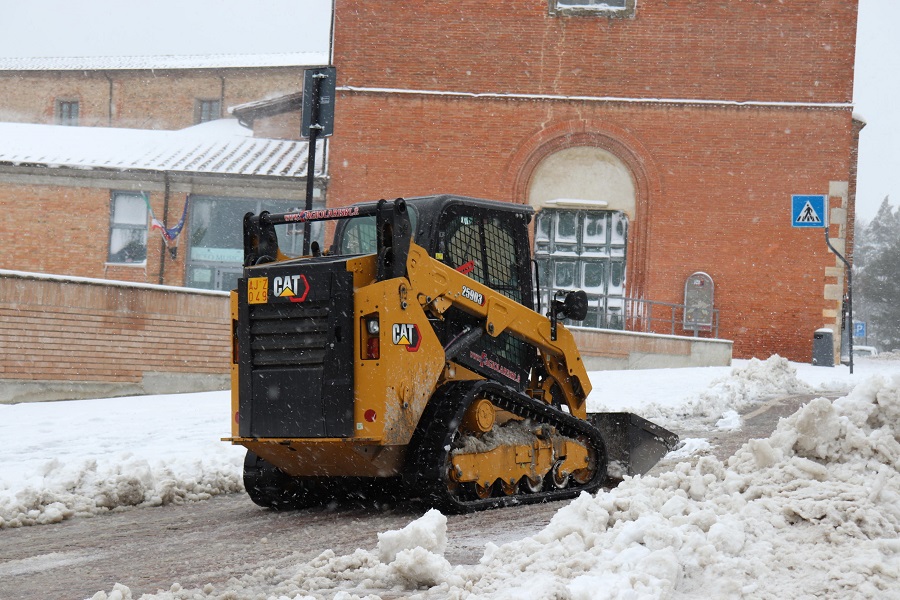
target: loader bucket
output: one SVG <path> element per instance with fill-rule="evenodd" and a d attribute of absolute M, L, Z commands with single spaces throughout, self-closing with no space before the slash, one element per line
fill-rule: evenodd
<path fill-rule="evenodd" d="M 587 418 L 591 424 L 601 431 L 606 447 L 609 465 L 609 474 L 611 478 L 620 480 L 626 475 L 641 475 L 646 473 L 668 452 L 674 450 L 679 440 L 677 435 L 635 414 L 624 412 L 614 413 L 590 413 Z"/>

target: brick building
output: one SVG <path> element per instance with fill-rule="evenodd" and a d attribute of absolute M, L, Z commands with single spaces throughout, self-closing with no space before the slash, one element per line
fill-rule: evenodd
<path fill-rule="evenodd" d="M 791 195 L 827 194 L 833 246 L 845 252 L 852 248 L 856 149 L 861 123 L 852 119 L 852 95 L 857 3 L 828 0 L 709 2 L 688 6 L 681 2 L 618 0 L 537 0 L 375 3 L 358 0 L 335 0 L 333 59 L 338 75 L 335 134 L 331 141 L 329 204 L 339 205 L 360 199 L 450 192 L 531 204 L 540 209 L 535 242 L 546 284 L 587 289 L 593 298 L 592 323 L 617 328 L 661 303 L 683 304 L 694 273 L 706 274 L 719 317 L 719 336 L 733 339 L 735 357 L 782 355 L 795 360 L 810 360 L 813 332 L 826 326 L 838 332 L 845 271 L 824 242 L 822 229 L 792 228 Z"/>
<path fill-rule="evenodd" d="M 328 63 L 326 53 L 294 53 L 273 55 L 235 55 L 59 58 L 0 58 L 0 122 L 8 122 L 173 130 L 228 116 L 228 107 L 294 92 L 300 88 L 305 67 Z"/>
<path fill-rule="evenodd" d="M 300 88 L 305 67 L 327 62 L 327 57 L 317 53 L 268 56 L 116 57 L 69 59 L 0 59 L 0 169 L 0 202 L 4 215 L 0 232 L 6 242 L 0 250 L 0 268 L 46 273 L 223 290 L 232 288 L 242 261 L 241 218 L 246 211 L 288 212 L 305 204 L 307 144 L 296 139 L 270 139 L 238 125 L 228 114 L 228 108 L 271 96 L 280 97 Z M 314 204 L 323 205 L 326 173 L 319 160 Z M 168 241 L 154 228 L 154 218 L 174 235 Z"/>

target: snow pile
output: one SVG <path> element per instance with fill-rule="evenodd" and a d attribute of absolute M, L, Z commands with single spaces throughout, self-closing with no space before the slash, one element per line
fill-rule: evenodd
<path fill-rule="evenodd" d="M 766 399 L 792 394 L 806 394 L 813 393 L 813 387 L 798 378 L 796 368 L 787 360 L 776 354 L 763 361 L 755 358 L 733 367 L 730 374 L 714 379 L 706 390 L 686 399 L 684 403 L 676 407 L 662 406 L 655 407 L 659 417 L 683 423 L 684 418 L 697 419 L 704 425 L 716 425 L 721 428 L 734 429 L 740 425 L 738 413 L 746 411 Z"/>
<path fill-rule="evenodd" d="M 0 439 L 5 440 L 0 452 L 0 528 L 53 523 L 79 515 L 93 515 L 101 512 L 135 506 L 154 506 L 202 500 L 217 494 L 242 491 L 242 450 L 219 441 L 229 421 L 230 401 L 228 392 L 30 404 L 0 405 Z"/>
<path fill-rule="evenodd" d="M 591 497 L 585 494 L 555 515 L 545 530 L 531 538 L 499 547 L 489 546 L 480 564 L 467 573 L 465 594 L 452 584 L 444 584 L 451 597 L 530 598 L 643 598 L 748 597 L 795 598 L 830 597 L 899 598 L 900 586 L 900 376 L 889 380 L 875 377 L 835 403 L 819 398 L 781 422 L 769 440 L 751 440 L 726 463 L 703 456 L 694 467 L 685 462 L 658 477 L 628 479 L 616 489 Z"/>
<path fill-rule="evenodd" d="M 544 530 L 532 537 L 499 546 L 489 543 L 479 564 L 452 567 L 443 556 L 446 539 L 446 519 L 435 510 L 400 531 L 381 533 L 376 548 L 338 557 L 330 549 L 312 561 L 283 570 L 263 569 L 230 582 L 227 590 L 182 590 L 178 587 L 143 600 L 267 598 L 273 600 L 354 599 L 376 590 L 388 597 L 526 599 L 555 598 L 577 600 L 656 598 L 900 598 L 900 376 L 871 378 L 839 401 L 817 398 L 783 421 L 768 439 L 751 440 L 725 463 L 708 456 L 655 477 L 627 478 L 618 488 L 592 496 L 584 494 L 558 512 Z M 100 591 L 93 600 L 112 599 Z"/>
<path fill-rule="evenodd" d="M 144 460 L 117 460 L 113 457 L 114 464 L 93 460 L 67 466 L 55 459 L 47 463 L 41 471 L 42 485 L 38 487 L 27 487 L 12 496 L 0 493 L 0 528 L 53 523 L 78 515 L 85 516 L 123 507 L 140 506 L 157 506 L 188 501 L 205 500 L 216 494 L 241 491 L 242 487 L 240 472 L 234 464 L 204 465 L 202 461 L 173 468 L 161 463 L 152 464 Z"/>

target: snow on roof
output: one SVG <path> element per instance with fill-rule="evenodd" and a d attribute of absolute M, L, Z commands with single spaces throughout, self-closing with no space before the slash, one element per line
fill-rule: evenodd
<path fill-rule="evenodd" d="M 128 171 L 157 171 L 279 177 L 305 177 L 308 158 L 308 142 L 255 138 L 249 130 L 240 126 L 235 119 L 221 119 L 180 130 L 148 130 L 96 127 L 82 127 L 13 123 L 0 123 L 0 164 Z M 321 173 L 323 153 L 318 152 L 317 169 Z"/>
<path fill-rule="evenodd" d="M 275 67 L 301 67 L 326 65 L 329 61 L 327 52 L 297 52 L 293 53 L 263 54 L 203 55 L 109 56 L 79 57 L 50 57 L 16 58 L 0 57 L 0 71 L 39 71 L 128 70 L 228 68 Z"/>

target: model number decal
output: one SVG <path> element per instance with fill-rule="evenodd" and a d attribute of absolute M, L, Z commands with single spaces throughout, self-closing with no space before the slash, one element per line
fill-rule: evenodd
<path fill-rule="evenodd" d="M 484 305 L 484 295 L 466 286 L 462 286 L 462 296 L 475 303 L 479 305 Z"/>

